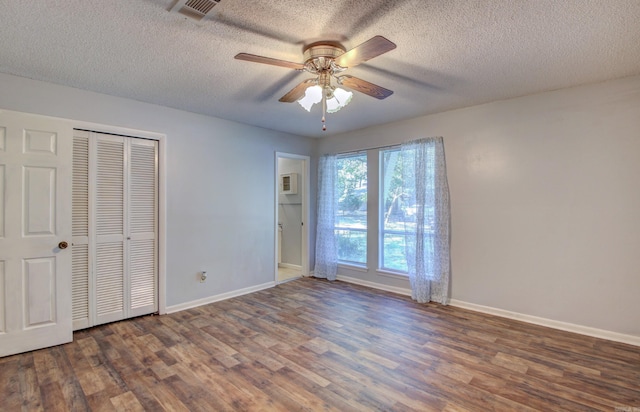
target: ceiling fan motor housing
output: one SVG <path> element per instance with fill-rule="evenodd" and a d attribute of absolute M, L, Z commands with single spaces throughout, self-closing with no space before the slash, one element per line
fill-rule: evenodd
<path fill-rule="evenodd" d="M 332 73 L 344 70 L 334 63 L 335 58 L 345 53 L 345 49 L 340 45 L 323 42 L 318 43 L 313 43 L 305 48 L 303 56 L 305 62 L 304 65 L 305 70 L 311 73 L 316 74 L 326 71 L 330 71 Z"/>
<path fill-rule="evenodd" d="M 318 57 L 324 57 L 334 59 L 339 56 L 343 54 L 347 50 L 337 43 L 318 42 L 308 45 L 304 50 L 303 57 L 306 62 L 314 59 Z"/>

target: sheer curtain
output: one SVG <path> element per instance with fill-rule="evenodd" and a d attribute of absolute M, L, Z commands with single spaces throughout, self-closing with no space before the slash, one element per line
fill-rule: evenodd
<path fill-rule="evenodd" d="M 415 211 L 415 222 L 406 222 L 405 227 L 405 239 L 407 263 L 413 299 L 421 303 L 432 301 L 444 304 L 448 303 L 450 271 L 450 236 L 449 232 L 450 222 L 449 192 L 446 174 L 443 141 L 442 137 L 431 137 L 404 143 L 401 148 L 402 158 L 402 180 L 404 199 Z"/>
<path fill-rule="evenodd" d="M 336 280 L 338 255 L 337 254 L 337 239 L 335 233 L 335 222 L 337 206 L 336 185 L 336 155 L 323 155 L 319 161 L 318 173 L 317 222 L 316 245 L 314 276 L 320 278 L 325 278 L 331 281 Z"/>

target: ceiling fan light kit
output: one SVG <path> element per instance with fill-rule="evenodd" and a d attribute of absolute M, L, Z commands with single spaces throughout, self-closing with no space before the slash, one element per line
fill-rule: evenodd
<path fill-rule="evenodd" d="M 391 95 L 392 91 L 355 77 L 348 75 L 338 75 L 344 71 L 368 60 L 394 49 L 397 45 L 381 36 L 376 36 L 348 51 L 340 43 L 326 41 L 310 44 L 303 50 L 303 64 L 244 53 L 236 54 L 235 59 L 278 66 L 311 73 L 317 77 L 304 80 L 278 100 L 289 103 L 296 101 L 309 112 L 314 104 L 322 102 L 322 131 L 326 130 L 326 113 L 334 113 L 349 104 L 353 96 L 353 92 L 331 85 L 332 77 L 338 84 L 379 99 L 383 99 Z"/>

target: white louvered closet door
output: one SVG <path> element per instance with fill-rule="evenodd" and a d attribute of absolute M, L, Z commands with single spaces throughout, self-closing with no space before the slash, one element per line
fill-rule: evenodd
<path fill-rule="evenodd" d="M 75 137 L 74 156 L 74 184 L 73 188 L 74 210 L 73 299 L 74 329 L 78 329 L 150 313 L 157 312 L 157 141 L 90 132 L 76 131 Z M 86 183 L 81 177 L 86 169 L 88 177 Z M 88 234 L 85 241 L 84 233 L 85 227 Z M 89 207 L 83 209 L 85 202 Z M 82 275 L 87 270 L 87 276 Z"/>
<path fill-rule="evenodd" d="M 100 324 L 125 319 L 125 287 L 127 283 L 125 268 L 125 223 L 127 210 L 125 205 L 127 190 L 125 178 L 125 138 L 121 136 L 96 134 L 96 153 L 95 160 L 96 168 L 94 205 L 95 217 L 94 269 L 95 275 L 95 324 Z"/>
<path fill-rule="evenodd" d="M 157 311 L 157 231 L 157 201 L 158 197 L 157 188 L 157 141 L 140 139 L 129 139 L 130 164 L 128 230 L 130 239 L 128 243 L 128 271 L 130 275 L 130 282 L 128 306 L 129 310 L 129 317 L 152 313 Z"/>

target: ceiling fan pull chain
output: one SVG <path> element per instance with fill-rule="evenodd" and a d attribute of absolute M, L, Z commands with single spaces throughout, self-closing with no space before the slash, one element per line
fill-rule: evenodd
<path fill-rule="evenodd" d="M 325 90 L 323 90 L 322 103 L 323 114 L 322 119 L 323 126 L 322 127 L 322 131 L 326 131 L 326 123 L 325 119 L 326 111 L 326 97 Z"/>

